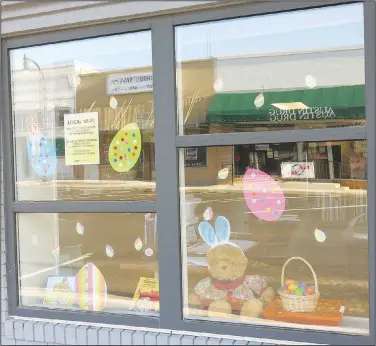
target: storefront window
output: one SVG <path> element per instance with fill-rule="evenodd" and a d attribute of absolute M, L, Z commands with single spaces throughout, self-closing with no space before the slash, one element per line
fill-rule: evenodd
<path fill-rule="evenodd" d="M 181 206 L 183 249 L 184 315 L 185 319 L 206 319 L 286 327 L 318 329 L 366 335 L 369 331 L 369 319 L 367 193 L 366 161 L 367 149 L 365 141 L 336 141 L 208 147 L 209 164 L 205 176 L 198 172 L 196 176 L 181 166 Z M 181 163 L 183 158 L 183 149 L 181 149 Z"/>
<path fill-rule="evenodd" d="M 155 200 L 154 114 L 153 99 L 153 81 L 151 64 L 151 32 L 142 32 L 11 50 L 11 64 L 14 155 L 16 188 L 16 199 L 20 201 L 65 200 Z"/>
<path fill-rule="evenodd" d="M 120 314 L 132 314 L 155 315 L 159 313 L 159 301 L 156 214 L 117 214 L 113 213 L 99 214 L 64 213 L 38 214 L 18 214 L 17 222 L 19 245 L 19 287 L 20 305 L 52 309 L 95 311 Z"/>
<path fill-rule="evenodd" d="M 337 127 L 365 126 L 364 89 L 364 46 L 363 3 L 274 14 L 177 27 L 176 32 L 176 46 L 178 97 L 178 134 L 196 134 L 303 129 Z"/>

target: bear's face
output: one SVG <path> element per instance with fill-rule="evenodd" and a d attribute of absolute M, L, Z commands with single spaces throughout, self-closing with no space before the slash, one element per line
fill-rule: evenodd
<path fill-rule="evenodd" d="M 228 281 L 232 280 L 236 280 L 240 278 L 244 275 L 248 262 L 241 249 L 230 245 L 226 244 L 217 246 L 209 250 L 207 254 L 207 259 L 212 277 L 218 280 L 224 280 Z"/>

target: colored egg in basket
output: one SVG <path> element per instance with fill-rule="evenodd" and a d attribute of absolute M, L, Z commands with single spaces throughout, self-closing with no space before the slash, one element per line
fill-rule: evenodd
<path fill-rule="evenodd" d="M 284 285 L 280 287 L 279 292 L 285 294 L 295 295 L 300 296 L 306 296 L 313 295 L 315 292 L 315 285 L 309 285 L 305 283 L 301 282 L 297 282 L 294 280 L 286 280 Z"/>
<path fill-rule="evenodd" d="M 246 171 L 243 180 L 243 186 L 245 201 L 250 211 L 258 218 L 265 221 L 275 221 L 279 219 L 283 213 L 285 208 L 285 197 L 282 190 L 279 185 L 271 176 L 260 170 L 251 168 Z"/>
<path fill-rule="evenodd" d="M 127 172 L 134 167 L 138 160 L 141 152 L 141 134 L 139 129 L 136 123 L 130 123 L 121 129 L 114 137 L 110 145 L 109 150 L 109 161 L 112 168 L 117 172 Z"/>
<path fill-rule="evenodd" d="M 30 139 L 27 144 L 28 154 L 29 161 L 32 168 L 39 176 L 46 177 L 52 174 L 56 168 L 57 161 L 56 156 L 56 151 L 53 143 L 42 134 L 40 134 L 40 137 Z"/>
<path fill-rule="evenodd" d="M 92 263 L 88 263 L 79 270 L 76 276 L 76 302 L 79 307 L 83 310 L 92 311 L 102 311 L 105 307 L 107 303 L 107 286 L 104 277 L 98 268 Z"/>

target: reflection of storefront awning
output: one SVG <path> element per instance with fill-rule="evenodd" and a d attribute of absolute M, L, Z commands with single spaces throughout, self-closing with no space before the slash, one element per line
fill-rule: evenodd
<path fill-rule="evenodd" d="M 309 120 L 314 120 L 321 121 L 341 119 L 351 119 L 360 120 L 365 118 L 365 110 L 364 85 L 347 86 L 307 89 L 263 92 L 264 104 L 258 108 L 255 105 L 255 100 L 257 96 L 259 104 L 262 104 L 262 98 L 260 92 L 246 93 L 226 93 L 214 95 L 209 106 L 207 114 L 207 123 L 224 123 L 253 122 L 257 121 L 266 122 L 291 122 Z"/>

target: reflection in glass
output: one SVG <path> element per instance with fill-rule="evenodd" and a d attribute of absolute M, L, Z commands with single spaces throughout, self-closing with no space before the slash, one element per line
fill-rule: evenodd
<path fill-rule="evenodd" d="M 76 214 L 61 213 L 57 214 L 19 214 L 17 218 L 19 249 L 19 265 L 20 305 L 52 309 L 99 311 L 121 314 L 143 314 L 154 315 L 159 313 L 159 300 L 156 225 L 156 214 Z M 135 242 L 141 242 L 136 249 Z"/>
<path fill-rule="evenodd" d="M 334 141 L 330 142 L 311 142 L 207 147 L 208 163 L 206 169 L 184 166 L 184 149 L 180 149 L 180 187 L 183 263 L 184 317 L 188 319 L 208 319 L 286 327 L 319 329 L 366 335 L 369 331 L 367 184 L 367 147 L 365 141 Z M 281 275 L 284 270 L 284 277 L 281 283 Z"/>
<path fill-rule="evenodd" d="M 364 100 L 364 50 L 363 5 L 359 3 L 244 18 L 181 26 L 176 28 L 176 56 L 179 135 L 204 134 L 250 131 L 289 130 L 287 129 L 363 126 L 365 121 Z"/>
<path fill-rule="evenodd" d="M 46 45 L 12 50 L 11 57 L 12 100 L 16 181 L 16 200 L 155 200 L 154 127 L 153 91 L 151 60 L 151 33 L 143 32 Z"/>

